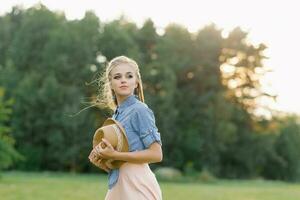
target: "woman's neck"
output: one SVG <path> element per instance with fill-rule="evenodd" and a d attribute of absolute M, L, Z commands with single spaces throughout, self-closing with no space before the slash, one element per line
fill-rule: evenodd
<path fill-rule="evenodd" d="M 134 94 L 131 94 L 127 96 L 119 96 L 115 97 L 117 98 L 118 106 L 119 106 L 130 96 Z"/>

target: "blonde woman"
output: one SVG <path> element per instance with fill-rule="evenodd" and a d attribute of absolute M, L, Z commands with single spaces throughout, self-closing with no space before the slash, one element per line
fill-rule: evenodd
<path fill-rule="evenodd" d="M 107 66 L 105 73 L 101 79 L 104 83 L 101 95 L 102 102 L 115 111 L 112 117 L 120 122 L 125 129 L 129 144 L 129 152 L 117 152 L 106 139 L 102 141 L 107 145 L 104 149 L 99 145 L 93 149 L 91 154 L 92 162 L 104 170 L 108 172 L 108 191 L 104 200 L 162 200 L 162 195 L 161 190 L 154 174 L 151 170 L 148 164 L 151 163 L 161 162 L 163 158 L 160 134 L 155 124 L 155 117 L 152 111 L 144 102 L 143 90 L 141 77 L 137 63 L 133 60 L 125 56 L 120 56 L 111 60 Z M 127 161 L 118 169 L 110 169 L 97 163 L 97 159 L 92 160 L 94 156 L 102 158 Z"/>

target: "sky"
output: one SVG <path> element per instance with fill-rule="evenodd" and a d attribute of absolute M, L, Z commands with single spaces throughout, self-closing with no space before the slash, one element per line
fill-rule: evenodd
<path fill-rule="evenodd" d="M 264 43 L 269 47 L 264 54 L 270 58 L 264 61 L 264 65 L 271 70 L 262 80 L 263 89 L 267 92 L 278 95 L 276 104 L 271 104 L 272 108 L 283 111 L 300 114 L 300 96 L 298 87 L 300 86 L 300 69 L 298 57 L 300 42 L 300 14 L 297 0 L 277 0 L 273 1 L 251 0 L 246 1 L 236 0 L 228 0 L 224 1 L 220 0 L 187 0 L 183 1 L 159 0 L 81 0 L 74 1 L 68 0 L 22 0 L 1 0 L 0 15 L 10 11 L 13 5 L 22 5 L 25 9 L 39 2 L 47 6 L 50 10 L 57 11 L 63 11 L 68 19 L 82 19 L 86 10 L 93 10 L 102 22 L 107 22 L 124 15 L 130 20 L 141 26 L 145 19 L 150 18 L 153 20 L 158 30 L 163 28 L 170 23 L 177 23 L 187 27 L 190 32 L 194 32 L 211 23 L 215 23 L 218 28 L 222 28 L 225 33 L 238 26 L 249 33 L 249 40 L 255 44 Z M 261 101 L 261 104 L 269 104 L 270 102 Z"/>

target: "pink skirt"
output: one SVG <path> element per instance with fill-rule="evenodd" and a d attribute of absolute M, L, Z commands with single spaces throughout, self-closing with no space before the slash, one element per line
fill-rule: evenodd
<path fill-rule="evenodd" d="M 146 163 L 141 164 L 137 164 L 126 162 L 120 168 L 118 180 L 116 184 L 109 190 L 106 195 L 105 200 L 162 200 L 162 194 L 161 190 L 154 173 L 151 170 L 148 164 Z"/>

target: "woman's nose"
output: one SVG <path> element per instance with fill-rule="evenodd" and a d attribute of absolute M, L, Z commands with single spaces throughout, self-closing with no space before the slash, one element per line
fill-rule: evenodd
<path fill-rule="evenodd" d="M 126 82 L 126 80 L 127 79 L 123 78 L 121 80 L 122 83 Z"/>

